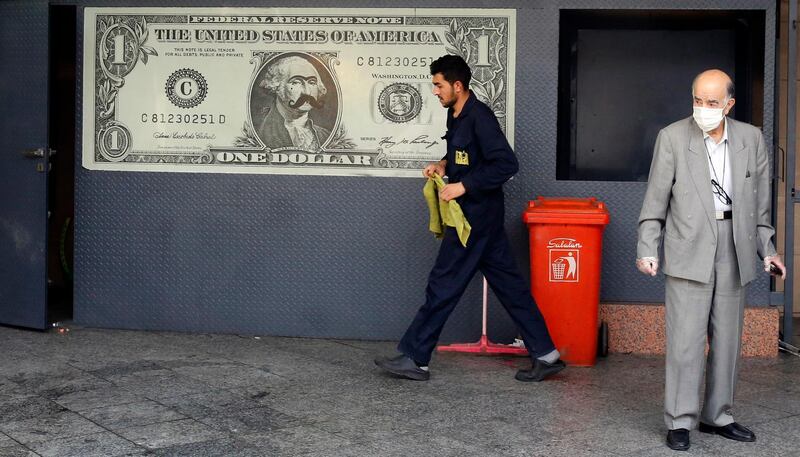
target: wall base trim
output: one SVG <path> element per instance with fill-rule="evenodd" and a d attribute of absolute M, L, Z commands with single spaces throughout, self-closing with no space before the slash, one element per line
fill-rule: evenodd
<path fill-rule="evenodd" d="M 622 304 L 600 303 L 600 320 L 607 322 L 609 337 L 609 353 L 648 354 L 664 354 L 666 341 L 665 328 L 665 309 L 663 304 Z M 777 357 L 780 314 L 776 307 L 747 307 L 745 310 L 742 340 L 742 357 Z"/>

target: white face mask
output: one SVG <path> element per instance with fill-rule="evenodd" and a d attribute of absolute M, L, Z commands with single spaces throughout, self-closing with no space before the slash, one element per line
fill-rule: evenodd
<path fill-rule="evenodd" d="M 705 132 L 713 130 L 719 126 L 725 116 L 724 112 L 724 108 L 716 108 L 694 107 L 693 110 L 693 117 L 698 126 Z"/>

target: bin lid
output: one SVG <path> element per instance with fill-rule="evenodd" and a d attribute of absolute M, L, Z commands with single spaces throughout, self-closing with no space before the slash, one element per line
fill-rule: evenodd
<path fill-rule="evenodd" d="M 611 218 L 605 204 L 594 197 L 589 198 L 547 197 L 538 196 L 535 200 L 529 201 L 528 207 L 523 214 L 523 222 L 530 224 L 599 224 L 606 225 Z"/>

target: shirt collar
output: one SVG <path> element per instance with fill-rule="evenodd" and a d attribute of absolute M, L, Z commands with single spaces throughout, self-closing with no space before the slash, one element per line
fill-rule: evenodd
<path fill-rule="evenodd" d="M 717 144 L 722 144 L 728 140 L 728 135 L 727 116 L 725 116 L 723 121 L 724 123 L 723 131 L 723 135 L 719 143 L 714 143 Z M 703 137 L 705 141 L 709 140 L 710 136 L 707 132 L 703 132 Z M 710 140 L 713 142 L 713 139 Z"/>
<path fill-rule="evenodd" d="M 474 93 L 470 90 L 469 96 L 462 109 L 457 119 L 453 117 L 453 111 L 454 111 L 452 107 L 448 109 L 448 118 L 456 120 L 461 119 L 468 115 L 473 106 L 474 106 L 477 99 Z"/>

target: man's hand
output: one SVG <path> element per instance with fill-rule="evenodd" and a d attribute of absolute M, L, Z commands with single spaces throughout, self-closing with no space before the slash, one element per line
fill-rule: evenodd
<path fill-rule="evenodd" d="M 786 268 L 781 259 L 780 255 L 777 254 L 773 256 L 769 256 L 764 258 L 764 268 L 766 272 L 770 273 L 770 265 L 773 264 L 779 269 L 780 273 L 780 277 L 785 280 L 786 274 Z"/>
<path fill-rule="evenodd" d="M 430 178 L 434 172 L 442 178 L 445 174 L 445 170 L 446 160 L 441 160 L 441 161 L 430 164 L 424 168 L 423 173 L 423 177 Z"/>
<path fill-rule="evenodd" d="M 460 183 L 448 184 L 443 187 L 439 193 L 439 198 L 444 201 L 449 201 L 465 194 L 466 190 L 462 183 L 458 182 Z"/>
<path fill-rule="evenodd" d="M 656 276 L 658 269 L 658 259 L 653 257 L 645 257 L 637 259 L 636 264 L 638 270 L 645 274 L 652 276 Z"/>

